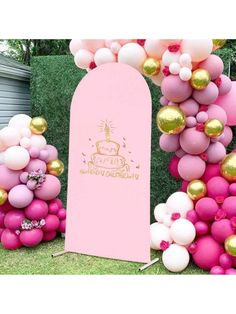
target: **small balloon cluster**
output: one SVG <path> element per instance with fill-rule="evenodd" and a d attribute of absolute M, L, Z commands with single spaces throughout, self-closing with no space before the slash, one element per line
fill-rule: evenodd
<path fill-rule="evenodd" d="M 47 121 L 42 117 L 38 117 L 32 118 L 24 114 L 18 114 L 11 118 L 7 127 L 0 130 L 0 241 L 5 249 L 14 250 L 22 246 L 31 247 L 35 247 L 42 241 L 49 241 L 54 239 L 58 233 L 65 233 L 66 212 L 60 199 L 57 198 L 61 189 L 61 183 L 57 177 L 63 173 L 64 169 L 63 162 L 58 159 L 58 154 L 57 150 L 54 146 L 48 145 L 45 138 L 42 134 L 47 130 L 48 126 Z"/>

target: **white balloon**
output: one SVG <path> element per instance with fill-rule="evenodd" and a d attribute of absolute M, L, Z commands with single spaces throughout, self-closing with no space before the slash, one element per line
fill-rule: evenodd
<path fill-rule="evenodd" d="M 22 128 L 20 131 L 20 133 L 21 137 L 25 137 L 30 138 L 32 133 L 31 134 L 31 130 L 28 128 Z"/>
<path fill-rule="evenodd" d="M 170 73 L 175 75 L 179 74 L 180 70 L 180 64 L 177 62 L 173 62 L 169 65 L 169 69 Z"/>
<path fill-rule="evenodd" d="M 168 66 L 172 63 L 174 62 L 178 62 L 179 58 L 181 54 L 179 51 L 175 52 L 171 52 L 167 49 L 162 56 L 162 62 L 164 66 Z"/>
<path fill-rule="evenodd" d="M 182 218 L 175 220 L 172 224 L 170 230 L 171 237 L 172 237 L 174 242 L 181 245 L 187 245 L 191 243 L 195 239 L 196 233 L 194 225 L 188 220 L 183 218 Z"/>
<path fill-rule="evenodd" d="M 70 42 L 69 47 L 70 51 L 74 56 L 76 53 L 76 52 L 83 48 L 83 44 L 81 39 L 72 39 Z"/>
<path fill-rule="evenodd" d="M 181 55 L 179 59 L 179 62 L 181 66 L 185 67 L 189 67 L 191 64 L 192 60 L 190 54 L 186 53 L 185 53 L 181 54 Z"/>
<path fill-rule="evenodd" d="M 46 147 L 47 143 L 45 137 L 42 135 L 32 135 L 30 139 L 31 143 L 31 147 L 36 147 L 40 150 L 44 149 Z"/>
<path fill-rule="evenodd" d="M 212 51 L 213 47 L 213 43 L 211 39 L 183 39 L 181 45 L 181 50 L 183 53 L 187 53 L 190 55 L 193 62 L 199 62 L 204 60 L 209 56 Z"/>
<path fill-rule="evenodd" d="M 31 140 L 27 137 L 23 137 L 20 141 L 20 146 L 21 146 L 25 148 L 29 148 L 31 145 Z"/>
<path fill-rule="evenodd" d="M 117 54 L 118 54 L 119 51 L 121 47 L 121 44 L 118 42 L 114 42 L 112 43 L 110 48 L 112 53 Z"/>
<path fill-rule="evenodd" d="M 115 56 L 111 51 L 109 48 L 101 48 L 97 50 L 94 56 L 94 60 L 97 66 L 108 63 L 114 62 L 116 61 L 116 57 Z"/>
<path fill-rule="evenodd" d="M 159 39 L 146 39 L 144 46 L 144 48 L 148 56 L 151 57 L 158 59 L 162 59 L 161 58 L 166 49 Z"/>
<path fill-rule="evenodd" d="M 162 261 L 164 265 L 169 271 L 174 272 L 180 272 L 182 271 L 188 266 L 190 258 L 189 255 L 188 250 L 184 247 L 177 244 L 172 244 L 163 252 L 162 257 Z"/>
<path fill-rule="evenodd" d="M 171 243 L 172 243 L 172 238 L 171 240 L 170 232 L 169 228 L 164 225 L 160 223 L 152 223 L 150 227 L 150 236 L 151 240 L 150 245 L 152 249 L 158 250 L 162 249 L 160 247 L 161 242 L 164 241 Z"/>
<path fill-rule="evenodd" d="M 4 127 L 0 132 L 0 137 L 2 144 L 3 145 L 7 147 L 18 145 L 20 140 L 20 135 L 18 130 L 12 127 Z"/>
<path fill-rule="evenodd" d="M 173 216 L 170 214 L 166 214 L 163 220 L 163 224 L 168 227 L 170 227 L 172 225 L 173 221 L 171 218 Z"/>
<path fill-rule="evenodd" d="M 180 213 L 181 217 L 185 218 L 188 211 L 194 209 L 194 205 L 192 200 L 191 200 L 187 194 L 188 193 L 178 191 L 169 196 L 166 203 L 167 208 L 167 212 L 170 214 L 175 213 Z"/>
<path fill-rule="evenodd" d="M 4 159 L 5 153 L 6 152 L 0 152 L 0 165 L 5 163 Z"/>
<path fill-rule="evenodd" d="M 163 220 L 167 212 L 167 208 L 165 203 L 161 203 L 157 205 L 154 210 L 154 216 L 156 220 L 156 221 L 161 222 L 163 222 Z"/>
<path fill-rule="evenodd" d="M 75 55 L 74 57 L 74 61 L 77 67 L 82 68 L 80 69 L 85 69 L 89 68 L 90 64 L 90 63 L 94 61 L 94 54 L 88 50 L 84 49 L 80 49 Z"/>
<path fill-rule="evenodd" d="M 30 125 L 32 118 L 29 116 L 25 114 L 18 114 L 14 116 L 10 119 L 10 120 L 8 124 L 9 127 L 12 127 L 17 129 L 20 130 L 23 128 L 28 128 Z"/>
<path fill-rule="evenodd" d="M 12 170 L 20 170 L 26 167 L 30 160 L 30 156 L 27 150 L 24 148 L 20 146 L 12 146 L 5 151 L 4 160 L 6 167 L 7 167 Z"/>
<path fill-rule="evenodd" d="M 120 51 L 119 49 L 118 58 L 118 62 L 127 64 L 135 68 L 139 71 L 142 72 L 142 66 L 147 57 L 145 50 L 139 44 L 135 43 L 128 43 L 121 47 Z"/>
<path fill-rule="evenodd" d="M 182 67 L 180 70 L 179 75 L 180 79 L 184 81 L 189 81 L 191 79 L 192 73 L 191 69 L 190 69 L 187 67 Z"/>

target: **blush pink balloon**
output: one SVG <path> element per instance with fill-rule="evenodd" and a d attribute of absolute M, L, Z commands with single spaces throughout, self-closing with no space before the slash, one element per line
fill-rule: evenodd
<path fill-rule="evenodd" d="M 179 147 L 179 135 L 171 135 L 163 134 L 160 136 L 159 143 L 160 147 L 163 151 L 168 152 L 175 152 Z"/>
<path fill-rule="evenodd" d="M 0 188 L 4 189 L 4 190 L 8 191 L 15 186 L 19 184 L 20 184 L 20 176 L 22 172 L 23 171 L 17 171 L 11 170 L 8 168 L 3 164 L 1 165 L 0 166 Z"/>
<path fill-rule="evenodd" d="M 43 237 L 43 231 L 40 229 L 33 229 L 29 230 L 23 230 L 20 234 L 20 240 L 23 245 L 27 247 L 34 247 L 36 246 L 42 241 Z"/>
<path fill-rule="evenodd" d="M 177 179 L 180 179 L 181 178 L 178 171 L 178 164 L 180 159 L 176 156 L 172 156 L 172 157 L 169 162 L 168 167 L 170 174 Z"/>
<path fill-rule="evenodd" d="M 223 124 L 226 124 L 227 122 L 227 115 L 223 108 L 217 105 L 213 104 L 213 105 L 208 106 L 207 115 L 208 113 L 208 118 L 211 119 L 216 119 L 220 120 Z"/>
<path fill-rule="evenodd" d="M 5 249 L 11 250 L 15 250 L 20 248 L 22 245 L 18 235 L 17 236 L 15 232 L 8 229 L 5 229 L 2 233 L 1 237 L 1 241 L 2 245 Z"/>
<path fill-rule="evenodd" d="M 46 217 L 48 213 L 48 206 L 46 202 L 41 200 L 35 199 L 31 202 L 31 204 L 25 208 L 25 214 L 28 219 L 34 220 L 38 220 L 42 219 Z"/>
<path fill-rule="evenodd" d="M 226 95 L 220 96 L 217 99 L 215 103 L 220 106 L 224 109 L 227 115 L 227 125 L 232 126 L 236 125 L 236 82 L 232 82 L 232 87 L 230 91 Z"/>
<path fill-rule="evenodd" d="M 186 219 L 187 219 L 193 223 L 191 224 L 195 224 L 194 225 L 198 222 L 199 218 L 196 211 L 193 209 L 194 210 L 189 210 L 186 215 Z"/>
<path fill-rule="evenodd" d="M 229 219 L 221 219 L 221 220 L 213 222 L 212 226 L 211 227 L 211 233 L 213 237 L 216 241 L 220 243 L 224 243 L 225 239 L 229 236 L 234 234 L 234 231 L 231 225 L 231 223 Z"/>
<path fill-rule="evenodd" d="M 199 238 L 196 242 L 196 251 L 192 254 L 195 264 L 202 269 L 206 270 L 210 270 L 213 266 L 218 266 L 219 258 L 220 256 L 224 251 L 223 247 L 209 235 L 207 235 Z"/>
<path fill-rule="evenodd" d="M 179 105 L 180 109 L 183 111 L 186 116 L 194 116 L 198 113 L 199 107 L 199 105 L 194 99 L 190 98 L 186 100 Z"/>
<path fill-rule="evenodd" d="M 7 213 L 4 219 L 4 221 L 5 227 L 11 230 L 16 230 L 20 229 L 23 222 L 25 218 L 24 212 L 22 210 L 18 210 L 16 209 Z"/>
<path fill-rule="evenodd" d="M 61 220 L 60 223 L 58 230 L 59 232 L 64 233 L 66 232 L 66 220 L 64 219 L 65 220 Z"/>
<path fill-rule="evenodd" d="M 224 178 L 220 176 L 218 176 L 211 178 L 207 183 L 207 190 L 208 196 L 214 198 L 217 202 L 217 198 L 219 198 L 219 197 L 224 199 L 229 196 L 229 184 Z"/>
<path fill-rule="evenodd" d="M 17 208 L 23 208 L 29 205 L 32 201 L 34 196 L 33 192 L 28 189 L 23 183 L 12 188 L 9 193 L 8 196 L 9 203 L 14 207 Z"/>
<path fill-rule="evenodd" d="M 202 221 L 197 221 L 199 222 L 196 222 L 194 226 L 195 226 L 196 232 L 196 233 L 198 236 L 205 235 L 209 232 L 209 226 L 206 222 Z"/>
<path fill-rule="evenodd" d="M 210 274 L 215 275 L 221 275 L 225 274 L 225 270 L 220 266 L 213 266 L 210 271 Z"/>
<path fill-rule="evenodd" d="M 0 228 L 5 228 L 4 221 L 4 220 L 6 213 L 4 211 L 0 210 Z"/>
<path fill-rule="evenodd" d="M 201 179 L 202 180 L 206 183 L 213 177 L 218 176 L 220 176 L 220 165 L 218 164 L 207 164 L 206 167 L 206 169 Z"/>
<path fill-rule="evenodd" d="M 60 224 L 60 220 L 59 219 L 56 215 L 48 214 L 45 219 L 45 224 L 42 229 L 45 232 L 49 232 L 57 230 Z"/>
<path fill-rule="evenodd" d="M 236 196 L 230 196 L 228 197 L 227 197 L 224 201 L 222 205 L 222 209 L 226 212 L 227 216 L 228 219 L 229 217 L 229 219 L 235 216 L 236 216 Z"/>
<path fill-rule="evenodd" d="M 208 148 L 210 141 L 209 137 L 206 136 L 204 132 L 200 132 L 194 128 L 187 128 L 181 133 L 180 138 L 180 144 L 182 149 L 189 154 L 196 155 L 198 155 L 202 153 Z"/>
<path fill-rule="evenodd" d="M 218 87 L 219 91 L 219 95 L 221 96 L 225 95 L 230 92 L 230 91 L 232 87 L 232 82 L 229 77 L 223 74 L 219 76 L 220 82 Z"/>
<path fill-rule="evenodd" d="M 55 147 L 52 145 L 46 145 L 46 149 L 48 153 L 48 157 L 45 160 L 46 163 L 50 162 L 50 161 L 58 159 L 58 152 L 56 148 L 57 147 Z"/>
<path fill-rule="evenodd" d="M 232 130 L 229 126 L 225 126 L 224 129 L 223 135 L 224 136 L 220 137 L 219 141 L 226 147 L 230 144 L 233 138 L 233 134 Z"/>
<path fill-rule="evenodd" d="M 211 143 L 206 151 L 207 156 L 208 158 L 208 162 L 211 163 L 217 163 L 223 160 L 223 159 L 226 155 L 226 150 L 224 146 L 221 142 L 214 142 L 216 143 Z"/>
<path fill-rule="evenodd" d="M 219 77 L 222 73 L 224 69 L 224 65 L 222 60 L 219 56 L 212 54 L 208 57 L 208 58 L 200 63 L 199 64 L 199 68 L 204 69 L 208 71 L 211 77 L 211 80 L 214 80 Z"/>
<path fill-rule="evenodd" d="M 186 193 L 187 192 L 187 188 L 189 183 L 189 181 L 187 181 L 183 180 L 181 185 L 180 190 L 181 191 Z"/>
<path fill-rule="evenodd" d="M 222 268 L 227 269 L 231 268 L 233 266 L 233 262 L 232 257 L 227 254 L 228 253 L 223 253 L 219 258 L 219 263 Z"/>
<path fill-rule="evenodd" d="M 194 90 L 193 94 L 192 94 L 194 99 L 199 103 L 204 105 L 208 105 L 213 104 L 216 100 L 219 94 L 219 92 L 217 86 L 212 82 L 210 82 L 206 88 L 202 90 Z"/>
<path fill-rule="evenodd" d="M 61 188 L 61 184 L 58 178 L 52 175 L 47 174 L 45 182 L 42 184 L 40 188 L 35 190 L 34 192 L 36 197 L 42 200 L 49 201 L 47 200 L 51 200 L 57 197 L 60 192 Z"/>
<path fill-rule="evenodd" d="M 26 172 L 36 171 L 38 170 L 42 170 L 43 173 L 46 173 L 47 167 L 46 163 L 43 161 L 39 159 L 32 159 L 28 164 L 25 169 Z"/>
<path fill-rule="evenodd" d="M 57 232 L 55 231 L 52 231 L 48 232 L 44 232 L 42 241 L 47 242 L 55 239 L 57 235 Z"/>
<path fill-rule="evenodd" d="M 105 47 L 105 40 L 103 39 L 85 39 L 81 40 L 82 42 L 82 44 L 84 48 L 89 50 L 94 53 L 95 52 L 99 49 Z"/>
<path fill-rule="evenodd" d="M 219 207 L 215 200 L 209 197 L 205 197 L 199 200 L 198 200 L 195 206 L 195 209 L 200 219 L 204 221 L 213 221 L 219 208 Z"/>
<path fill-rule="evenodd" d="M 187 154 L 180 159 L 180 160 L 178 164 L 178 171 L 182 179 L 186 180 L 187 181 L 191 181 L 195 179 L 198 179 L 204 174 L 206 166 L 205 162 L 198 156 L 194 156 Z"/>
<path fill-rule="evenodd" d="M 161 90 L 163 95 L 169 100 L 173 102 L 178 102 L 176 103 L 182 102 L 188 98 L 189 98 L 192 92 L 192 89 L 189 83 L 189 82 L 182 81 L 177 75 L 169 75 L 164 78 L 161 85 Z"/>

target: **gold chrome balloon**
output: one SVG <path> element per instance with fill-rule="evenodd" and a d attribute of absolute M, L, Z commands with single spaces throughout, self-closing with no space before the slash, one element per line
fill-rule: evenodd
<path fill-rule="evenodd" d="M 178 134 L 185 128 L 186 124 L 186 118 L 182 110 L 180 109 L 176 106 L 164 106 L 164 107 L 160 109 L 157 115 L 156 122 L 157 120 L 157 125 L 159 129 L 162 133 L 169 134 Z"/>
<path fill-rule="evenodd" d="M 222 134 L 224 130 L 224 125 L 220 120 L 216 119 L 208 119 L 210 120 L 206 121 L 204 128 L 204 132 L 208 137 L 212 138 L 216 138 Z"/>
<path fill-rule="evenodd" d="M 224 244 L 226 252 L 230 255 L 232 256 L 236 256 L 236 235 L 232 235 L 227 238 L 226 239 Z"/>
<path fill-rule="evenodd" d="M 2 205 L 7 201 L 8 195 L 8 194 L 4 189 L 0 188 L 0 205 Z"/>
<path fill-rule="evenodd" d="M 57 159 L 56 160 L 50 161 L 47 165 L 47 169 L 49 174 L 56 176 L 60 176 L 64 171 L 64 165 L 62 161 Z"/>
<path fill-rule="evenodd" d="M 220 167 L 221 173 L 223 177 L 229 181 L 234 182 L 236 182 L 236 153 L 234 152 L 233 152 L 229 154 L 225 156 L 225 157 L 222 161 Z"/>
<path fill-rule="evenodd" d="M 193 71 L 192 76 L 190 80 L 191 86 L 196 90 L 202 90 L 206 88 L 209 83 L 210 83 L 211 79 L 210 75 L 208 71 L 204 69 L 200 69 L 200 68 Z"/>
<path fill-rule="evenodd" d="M 227 40 L 225 39 L 214 39 L 212 40 L 213 44 L 213 51 L 214 51 L 224 46 Z"/>
<path fill-rule="evenodd" d="M 195 201 L 196 201 L 202 198 L 206 195 L 207 191 L 207 189 L 206 185 L 203 181 L 199 180 L 194 180 L 190 182 L 187 187 L 187 193 L 190 198 Z"/>
<path fill-rule="evenodd" d="M 152 76 L 156 75 L 160 72 L 161 66 L 160 61 L 157 60 L 153 58 L 147 58 L 144 63 L 143 66 L 143 73 L 147 76 Z"/>
<path fill-rule="evenodd" d="M 30 125 L 30 130 L 31 130 L 33 134 L 37 134 L 38 135 L 42 134 L 47 130 L 48 126 L 47 121 L 42 117 L 35 117 L 33 118 L 32 119 Z"/>

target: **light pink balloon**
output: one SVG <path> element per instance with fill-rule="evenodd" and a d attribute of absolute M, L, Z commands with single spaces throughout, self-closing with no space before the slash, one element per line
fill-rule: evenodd
<path fill-rule="evenodd" d="M 211 105 L 209 105 L 208 108 L 207 112 L 209 120 L 210 119 L 216 119 L 220 120 L 223 124 L 226 124 L 227 120 L 227 115 L 223 108 L 217 105 L 213 104 Z"/>
<path fill-rule="evenodd" d="M 179 147 L 180 146 L 179 141 L 179 135 L 171 135 L 163 134 L 160 136 L 159 143 L 160 147 L 163 151 L 168 152 L 175 152 Z"/>
<path fill-rule="evenodd" d="M 186 125 L 188 128 L 192 128 L 196 126 L 197 122 L 196 118 L 192 116 L 190 116 L 186 118 Z"/>
<path fill-rule="evenodd" d="M 226 154 L 226 150 L 223 144 L 219 142 L 214 142 L 216 143 L 211 143 L 206 151 L 206 152 L 208 158 L 208 162 L 211 163 L 217 163 L 221 161 L 225 156 Z"/>
<path fill-rule="evenodd" d="M 230 91 L 232 87 L 232 83 L 231 79 L 227 76 L 223 74 L 221 76 L 220 74 L 219 80 L 220 78 L 220 82 L 218 87 L 219 91 L 219 95 L 221 96 L 226 94 Z"/>
<path fill-rule="evenodd" d="M 200 123 L 204 123 L 208 120 L 208 116 L 207 112 L 203 111 L 201 111 L 197 114 L 196 118 L 198 120 L 196 121 Z"/>
<path fill-rule="evenodd" d="M 209 105 L 214 103 L 216 100 L 219 94 L 219 91 L 216 85 L 212 82 L 210 82 L 206 88 L 202 90 L 194 90 L 193 95 L 192 95 L 195 100 L 201 104 L 205 105 Z"/>
<path fill-rule="evenodd" d="M 219 77 L 222 73 L 224 69 L 224 65 L 222 60 L 219 56 L 212 54 L 207 58 L 207 59 L 200 63 L 199 62 L 199 67 L 208 71 L 211 77 L 211 80 L 214 80 Z"/>
<path fill-rule="evenodd" d="M 220 106 L 224 109 L 227 115 L 227 125 L 232 126 L 236 125 L 236 82 L 232 82 L 232 87 L 230 91 L 226 95 L 220 96 L 218 98 L 215 103 Z"/>
<path fill-rule="evenodd" d="M 180 138 L 180 144 L 182 149 L 189 154 L 198 155 L 204 152 L 208 147 L 210 143 L 210 139 L 206 136 L 204 132 L 199 132 L 201 131 L 196 130 L 196 128 L 187 128 L 181 133 Z"/>
<path fill-rule="evenodd" d="M 230 144 L 233 138 L 233 134 L 232 130 L 229 126 L 225 126 L 224 129 L 223 135 L 224 136 L 220 137 L 219 141 L 226 147 Z"/>
<path fill-rule="evenodd" d="M 95 62 L 97 66 L 108 63 L 114 62 L 116 61 L 116 57 L 109 48 L 101 48 L 97 50 L 94 56 L 94 62 Z"/>
<path fill-rule="evenodd" d="M 84 48 L 89 50 L 94 53 L 100 48 L 106 47 L 105 46 L 105 40 L 103 39 L 83 39 L 82 42 L 82 46 L 83 44 Z"/>
<path fill-rule="evenodd" d="M 46 145 L 46 149 L 49 155 L 45 160 L 46 164 L 47 163 L 54 160 L 58 159 L 58 152 L 55 146 L 51 145 Z"/>
<path fill-rule="evenodd" d="M 15 186 L 19 184 L 20 184 L 20 176 L 22 172 L 23 171 L 16 171 L 8 169 L 3 163 L 1 166 L 0 164 L 0 188 L 4 189 L 4 190 L 8 191 Z"/>
<path fill-rule="evenodd" d="M 194 99 L 190 98 L 186 100 L 179 105 L 180 109 L 184 112 L 186 116 L 194 116 L 198 113 L 199 107 L 199 105 Z"/>
<path fill-rule="evenodd" d="M 33 192 L 28 189 L 23 183 L 12 188 L 9 193 L 8 196 L 9 203 L 14 207 L 17 208 L 23 208 L 29 205 L 32 201 L 34 196 Z"/>
<path fill-rule="evenodd" d="M 148 56 L 151 57 L 158 59 L 161 59 L 162 56 L 166 49 L 166 48 L 161 42 L 161 40 L 157 39 L 146 39 L 144 46 L 145 49 Z"/>
<path fill-rule="evenodd" d="M 42 170 L 43 173 L 46 173 L 47 167 L 46 163 L 43 161 L 39 159 L 32 159 L 28 164 L 26 168 L 24 170 L 27 172 L 36 171 L 38 170 Z"/>
<path fill-rule="evenodd" d="M 194 155 L 185 154 L 180 160 L 178 164 L 178 171 L 182 179 L 186 180 L 187 181 L 192 181 L 192 180 L 201 178 L 201 177 L 204 173 L 206 166 L 205 162 L 198 156 L 192 156 Z"/>
<path fill-rule="evenodd" d="M 175 153 L 176 156 L 180 158 L 184 156 L 186 153 L 182 148 L 179 148 Z"/>
<path fill-rule="evenodd" d="M 182 102 L 189 98 L 192 92 L 192 89 L 189 83 L 189 82 L 182 81 L 177 75 L 167 75 L 163 80 L 161 86 L 161 90 L 163 95 L 168 99 L 173 102 L 178 102 L 176 103 Z"/>
<path fill-rule="evenodd" d="M 204 60 L 209 57 L 210 53 L 211 53 L 213 48 L 213 44 L 211 39 L 183 39 L 181 43 L 181 49 L 182 53 L 186 53 L 190 54 L 191 57 L 193 62 L 199 62 Z"/>
<path fill-rule="evenodd" d="M 61 184 L 58 178 L 52 175 L 47 174 L 46 176 L 46 180 L 45 181 L 40 188 L 35 190 L 34 192 L 36 197 L 42 200 L 49 201 L 47 200 L 51 200 L 57 197 L 60 192 L 61 188 Z"/>
<path fill-rule="evenodd" d="M 76 65 L 77 66 L 82 69 L 88 69 L 90 65 L 92 61 L 93 63 L 94 57 L 93 53 L 88 50 L 84 49 L 79 49 L 81 50 L 77 51 L 74 57 L 74 61 Z"/>

